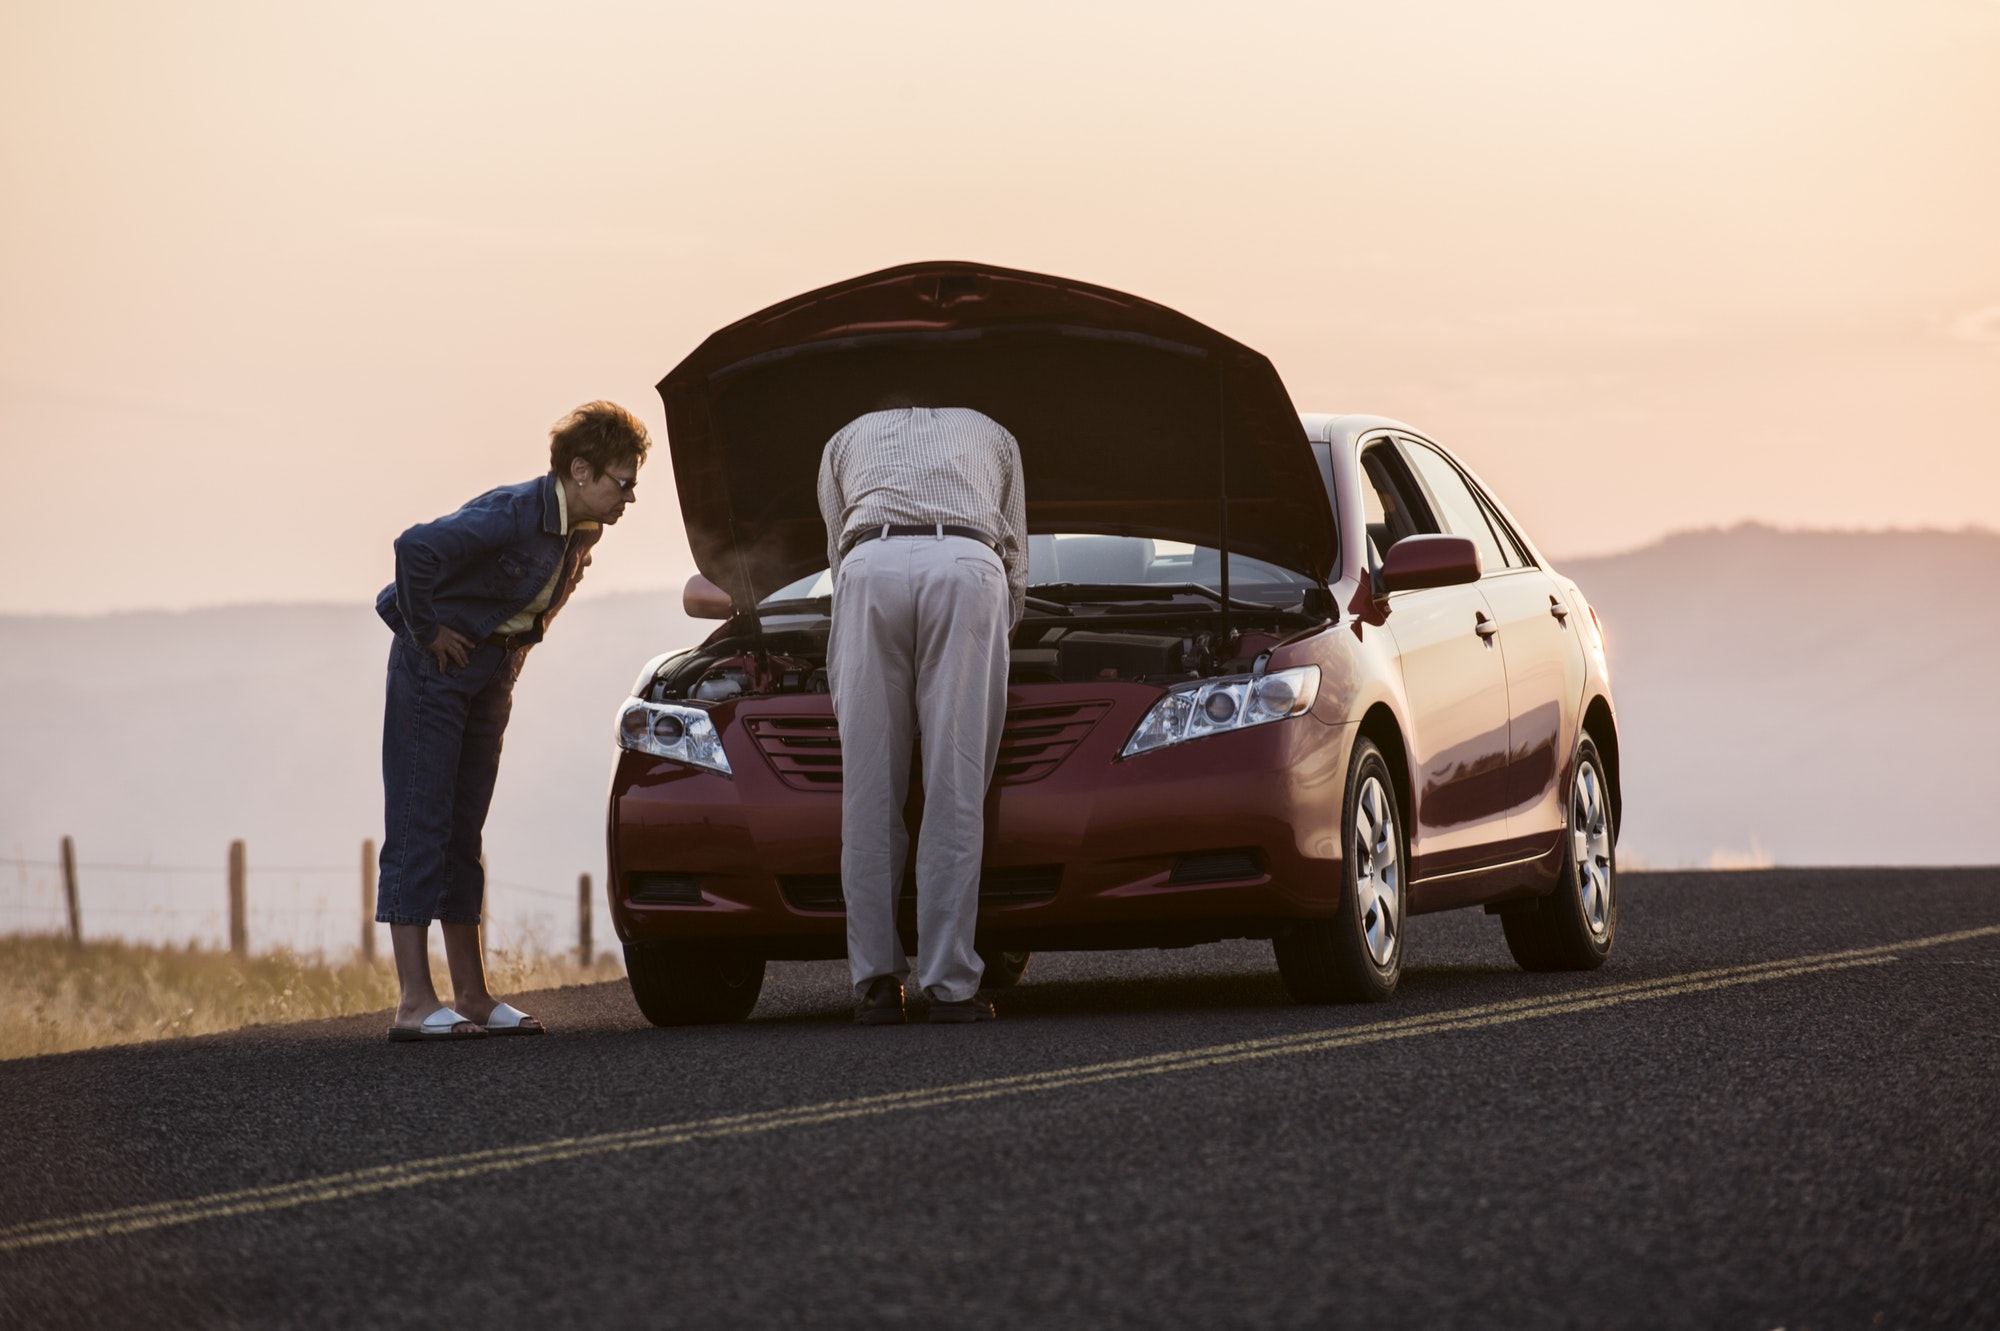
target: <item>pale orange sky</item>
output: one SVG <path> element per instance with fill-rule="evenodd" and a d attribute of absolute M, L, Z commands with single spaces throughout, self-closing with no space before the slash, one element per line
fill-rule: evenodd
<path fill-rule="evenodd" d="M 1796 526 L 2000 525 L 2000 5 L 1993 0 L 1551 0 L 1282 5 L 1015 3 L 1000 5 L 101 4 L 48 1 L 0 8 L 0 452 L 12 484 L 0 612 L 183 606 L 253 600 L 367 600 L 388 577 L 395 532 L 544 466 L 547 424 L 576 401 L 609 395 L 661 426 L 654 382 L 709 331 L 773 300 L 878 267 L 920 258 L 973 258 L 1098 281 L 1173 305 L 1270 354 L 1302 408 L 1395 414 L 1457 447 L 1555 554 L 1628 548 L 1674 528 L 1756 518 Z M 663 586 L 688 567 L 664 448 L 585 590 Z"/>

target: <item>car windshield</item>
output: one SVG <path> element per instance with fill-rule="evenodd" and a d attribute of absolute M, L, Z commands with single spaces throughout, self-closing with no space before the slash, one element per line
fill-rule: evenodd
<path fill-rule="evenodd" d="M 1029 537 L 1029 587 L 1158 586 L 1164 590 L 1191 585 L 1221 591 L 1221 553 L 1212 547 L 1138 537 L 1076 533 Z M 1314 585 L 1307 576 L 1237 553 L 1229 559 L 1230 599 L 1280 606 L 1298 605 L 1303 592 Z M 831 595 L 830 574 L 824 570 L 774 591 L 762 604 L 804 600 Z"/>

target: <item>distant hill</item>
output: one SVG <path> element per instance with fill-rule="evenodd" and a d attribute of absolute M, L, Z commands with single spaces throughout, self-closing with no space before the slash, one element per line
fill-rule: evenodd
<path fill-rule="evenodd" d="M 2000 861 L 2000 819 L 1992 815 L 2000 709 L 1991 681 L 2000 657 L 2000 536 L 1987 533 L 1790 533 L 1752 526 L 1683 534 L 1623 555 L 1564 562 L 1604 619 L 1621 721 L 1629 810 L 1623 845 L 1633 859 L 1660 866 L 1744 863 L 1989 863 Z M 247 606 L 82 618 L 0 617 L 0 930 L 54 926 L 61 918 L 53 861 L 60 835 L 74 834 L 85 866 L 155 864 L 172 871 L 87 867 L 82 876 L 86 929 L 155 938 L 220 937 L 226 843 L 235 836 L 248 842 L 253 940 L 345 949 L 359 936 L 359 841 L 378 834 L 380 711 L 388 633 L 366 607 Z M 520 685 L 487 840 L 497 934 L 562 945 L 574 937 L 576 874 L 601 874 L 613 711 L 647 656 L 697 640 L 707 628 L 680 615 L 677 594 L 662 592 L 579 599 L 530 660 Z M 611 941 L 600 907 L 599 946 Z"/>
<path fill-rule="evenodd" d="M 1639 856 L 1664 866 L 1759 858 L 1787 864 L 1993 863 L 2000 860 L 2000 819 L 1993 811 L 2000 747 L 2000 535 L 1985 532 L 1799 533 L 1747 526 L 1677 535 L 1634 552 L 1561 564 L 1583 587 L 1604 621 L 1627 777 L 1626 845 Z"/>
<path fill-rule="evenodd" d="M 115 916 L 132 936 L 160 939 L 223 937 L 227 842 L 246 840 L 252 939 L 345 949 L 358 940 L 360 842 L 381 835 L 380 734 L 389 633 L 370 608 L 265 605 L 77 618 L 0 616 L 0 932 L 61 922 L 58 876 L 47 864 L 7 864 L 7 857 L 52 861 L 62 834 L 73 835 L 84 865 L 174 865 L 174 872 L 82 871 L 85 930 L 106 929 Z M 685 618 L 676 591 L 583 598 L 566 607 L 549 641 L 534 650 L 519 684 L 487 837 L 492 916 L 502 941 L 531 932 L 546 946 L 574 941 L 576 875 L 603 872 L 605 799 L 612 759 L 614 713 L 646 658 L 697 641 L 712 627 Z M 600 905 L 595 933 L 600 947 L 615 945 Z"/>

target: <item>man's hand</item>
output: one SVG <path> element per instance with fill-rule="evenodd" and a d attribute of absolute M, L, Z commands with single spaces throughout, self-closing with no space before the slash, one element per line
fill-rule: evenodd
<path fill-rule="evenodd" d="M 469 659 L 469 654 L 477 645 L 470 639 L 447 626 L 439 626 L 436 635 L 426 649 L 433 657 L 441 673 L 449 673 L 452 669 L 464 667 Z"/>

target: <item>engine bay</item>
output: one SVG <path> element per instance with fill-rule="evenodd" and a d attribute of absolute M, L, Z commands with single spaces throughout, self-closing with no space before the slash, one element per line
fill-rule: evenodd
<path fill-rule="evenodd" d="M 1075 624 L 1029 616 L 1016 630 L 1010 642 L 1009 685 L 1113 680 L 1167 685 L 1250 671 L 1258 657 L 1299 632 L 1298 616 L 1276 613 L 1268 619 L 1241 613 L 1228 630 L 1176 620 L 1129 622 L 1121 615 L 1113 625 Z M 642 696 L 656 702 L 688 700 L 713 703 L 744 697 L 829 693 L 826 660 L 827 620 L 808 626 L 745 632 L 751 625 L 734 620 L 700 647 L 667 658 L 659 664 Z"/>

